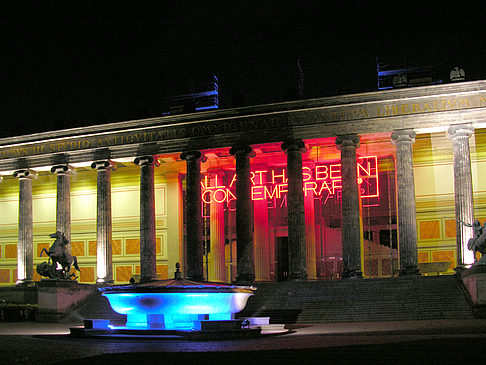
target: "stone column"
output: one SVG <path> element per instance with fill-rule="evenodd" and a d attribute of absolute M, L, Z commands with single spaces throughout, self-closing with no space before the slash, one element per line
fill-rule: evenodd
<path fill-rule="evenodd" d="M 355 278 L 362 277 L 361 264 L 361 239 L 360 218 L 359 195 L 359 188 L 357 180 L 357 169 L 356 150 L 359 146 L 359 136 L 355 134 L 337 136 L 336 143 L 341 152 L 342 197 L 342 234 L 343 278 Z"/>
<path fill-rule="evenodd" d="M 113 282 L 112 251 L 112 224 L 111 201 L 111 166 L 108 160 L 94 161 L 90 167 L 97 170 L 97 283 L 102 284 L 109 284 Z"/>
<path fill-rule="evenodd" d="M 270 233 L 268 207 L 268 203 L 266 198 L 253 200 L 254 210 L 253 218 L 254 226 L 253 238 L 254 244 L 255 281 L 271 281 L 270 271 L 271 273 L 270 250 Z"/>
<path fill-rule="evenodd" d="M 211 247 L 210 257 L 212 260 L 212 270 L 210 270 L 214 279 L 210 279 L 219 282 L 226 282 L 225 253 L 225 227 L 224 204 L 213 198 L 210 204 L 210 249 Z M 219 186 L 223 183 L 224 175 L 222 172 L 215 172 L 211 179 L 211 185 L 214 187 Z"/>
<path fill-rule="evenodd" d="M 251 228 L 252 212 L 250 172 L 250 155 L 253 149 L 247 145 L 241 145 L 231 148 L 230 153 L 235 156 L 236 164 L 236 228 L 237 250 L 237 272 L 236 283 L 244 285 L 248 285 L 253 283 L 255 279 L 255 274 L 252 231 Z"/>
<path fill-rule="evenodd" d="M 56 231 L 63 233 L 68 242 L 66 247 L 69 254 L 71 254 L 71 210 L 70 187 L 70 180 L 71 172 L 67 165 L 56 165 L 51 168 L 51 172 L 57 174 L 57 184 L 56 207 Z"/>
<path fill-rule="evenodd" d="M 14 172 L 13 176 L 19 179 L 19 208 L 17 258 L 17 285 L 33 285 L 33 212 L 32 189 L 32 182 L 34 175 L 27 169 L 22 169 Z"/>
<path fill-rule="evenodd" d="M 167 248 L 168 268 L 174 268 L 177 263 L 183 263 L 183 259 L 185 254 L 183 248 L 183 234 L 182 229 L 183 223 L 183 198 L 181 176 L 178 172 L 165 173 L 167 184 Z"/>
<path fill-rule="evenodd" d="M 305 150 L 305 144 L 300 140 L 290 140 L 283 143 L 281 148 L 286 151 L 287 157 L 288 185 L 288 200 L 287 198 L 288 214 L 289 276 L 289 280 L 304 280 L 307 278 L 306 265 L 306 241 L 304 200 L 302 167 L 302 154 Z"/>
<path fill-rule="evenodd" d="M 467 248 L 468 240 L 474 236 L 473 228 L 465 226 L 462 222 L 472 224 L 474 220 L 474 211 L 472 181 L 469 141 L 471 134 L 474 133 L 474 128 L 470 125 L 452 125 L 448 131 L 448 135 L 452 142 L 454 170 L 455 211 L 456 223 L 457 267 L 461 267 L 473 264 L 475 260 L 474 253 Z"/>
<path fill-rule="evenodd" d="M 136 157 L 134 163 L 140 166 L 140 281 L 145 282 L 157 279 L 156 266 L 156 236 L 155 213 L 154 167 L 154 158 L 151 156 Z"/>
<path fill-rule="evenodd" d="M 415 141 L 416 133 L 410 129 L 405 130 L 394 130 L 391 137 L 396 145 L 396 153 L 397 157 L 396 168 L 397 192 L 398 216 L 399 249 L 400 269 L 399 275 L 418 275 L 417 233 L 415 199 L 413 168 L 413 162 L 412 145 Z"/>
<path fill-rule="evenodd" d="M 201 196 L 201 181 L 200 166 L 202 154 L 198 151 L 189 151 L 181 154 L 181 159 L 186 161 L 187 166 L 186 185 L 186 274 L 189 279 L 197 281 L 204 281 L 203 258 L 202 223 Z"/>

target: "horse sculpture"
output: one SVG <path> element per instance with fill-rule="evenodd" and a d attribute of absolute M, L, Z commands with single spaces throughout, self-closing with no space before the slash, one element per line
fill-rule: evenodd
<path fill-rule="evenodd" d="M 481 258 L 475 262 L 475 265 L 486 265 L 486 222 L 482 227 L 480 222 L 477 218 L 471 225 L 466 222 L 458 221 L 468 227 L 472 227 L 474 231 L 474 237 L 469 239 L 467 247 L 474 252 L 474 256 L 476 257 L 476 252 L 479 252 L 481 254 Z"/>
<path fill-rule="evenodd" d="M 69 242 L 61 232 L 57 231 L 56 233 L 48 235 L 55 240 L 49 249 L 50 250 L 43 249 L 40 254 L 41 258 L 44 252 L 49 256 L 49 260 L 38 265 L 36 269 L 40 275 L 52 279 L 69 279 L 76 278 L 74 273 L 70 273 L 72 264 L 76 270 L 80 271 L 77 261 L 77 257 L 70 254 L 67 249 L 67 245 Z"/>

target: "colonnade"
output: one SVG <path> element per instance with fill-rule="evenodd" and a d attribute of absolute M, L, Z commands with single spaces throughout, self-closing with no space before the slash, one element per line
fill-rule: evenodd
<path fill-rule="evenodd" d="M 391 139 L 396 146 L 396 166 L 400 271 L 401 275 L 418 275 L 417 237 L 412 147 L 417 133 L 410 129 L 392 131 Z M 305 199 L 303 190 L 302 157 L 305 147 L 303 141 L 293 139 L 284 142 L 281 147 L 287 156 L 288 192 L 289 280 L 304 280 L 316 274 L 307 268 L 312 258 L 307 251 L 312 248 L 306 235 Z M 359 146 L 360 138 L 356 133 L 336 137 L 336 145 L 341 154 L 342 194 L 342 240 L 343 278 L 362 277 L 361 269 L 359 189 L 356 167 L 356 150 Z M 251 208 L 250 158 L 254 155 L 251 146 L 239 143 L 230 149 L 230 154 L 234 156 L 236 168 L 236 202 L 237 284 L 252 284 L 255 280 L 255 255 L 263 256 L 261 252 L 254 252 Z M 201 204 L 201 162 L 205 159 L 200 151 L 186 151 L 181 154 L 181 159 L 186 161 L 187 170 L 186 207 L 186 243 L 185 247 L 186 275 L 191 280 L 204 281 Z M 134 163 L 140 166 L 140 250 L 141 282 L 156 279 L 154 164 L 154 156 L 141 156 L 134 159 Z M 91 167 L 97 171 L 97 283 L 108 284 L 113 282 L 112 253 L 111 182 L 111 167 L 109 159 L 93 161 Z M 471 223 L 473 219 L 473 203 L 469 137 L 474 131 L 470 125 L 451 125 L 448 134 L 452 141 L 454 165 L 455 207 L 456 220 Z M 33 249 L 32 172 L 26 168 L 13 172 L 19 183 L 18 284 L 30 284 L 33 279 Z M 51 172 L 57 174 L 56 228 L 70 241 L 70 171 L 67 163 L 52 166 Z M 474 260 L 467 249 L 467 240 L 473 236 L 472 228 L 457 223 L 457 266 L 472 264 Z M 224 223 L 216 222 L 210 226 L 215 233 L 224 230 Z M 224 270 L 219 263 L 218 275 L 222 278 Z M 224 248 L 218 255 L 224 255 Z"/>

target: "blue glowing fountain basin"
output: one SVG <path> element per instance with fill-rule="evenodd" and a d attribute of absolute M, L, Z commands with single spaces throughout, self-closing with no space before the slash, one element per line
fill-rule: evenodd
<path fill-rule="evenodd" d="M 254 294 L 255 288 L 247 286 L 238 286 L 213 283 L 201 283 L 179 278 L 166 280 L 120 286 L 104 287 L 99 289 L 108 300 L 113 310 L 118 313 L 127 315 L 126 328 L 196 329 L 200 329 L 202 320 L 230 320 L 234 318 L 234 314 L 243 310 L 250 296 Z"/>

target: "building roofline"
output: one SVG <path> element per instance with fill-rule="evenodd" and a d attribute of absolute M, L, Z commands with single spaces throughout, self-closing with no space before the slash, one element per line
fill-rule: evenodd
<path fill-rule="evenodd" d="M 137 120 L 132 120 L 52 131 L 2 138 L 0 140 L 0 146 L 14 145 L 43 140 L 57 139 L 65 137 L 74 137 L 89 134 L 107 133 L 130 129 L 135 129 L 168 125 L 182 125 L 193 122 L 219 120 L 226 118 L 236 118 L 254 115 L 261 115 L 320 107 L 370 103 L 377 101 L 383 102 L 403 100 L 409 98 L 446 95 L 477 92 L 486 90 L 486 80 L 463 82 L 398 89 L 349 94 L 293 101 L 266 104 L 193 113 L 155 117 Z"/>

